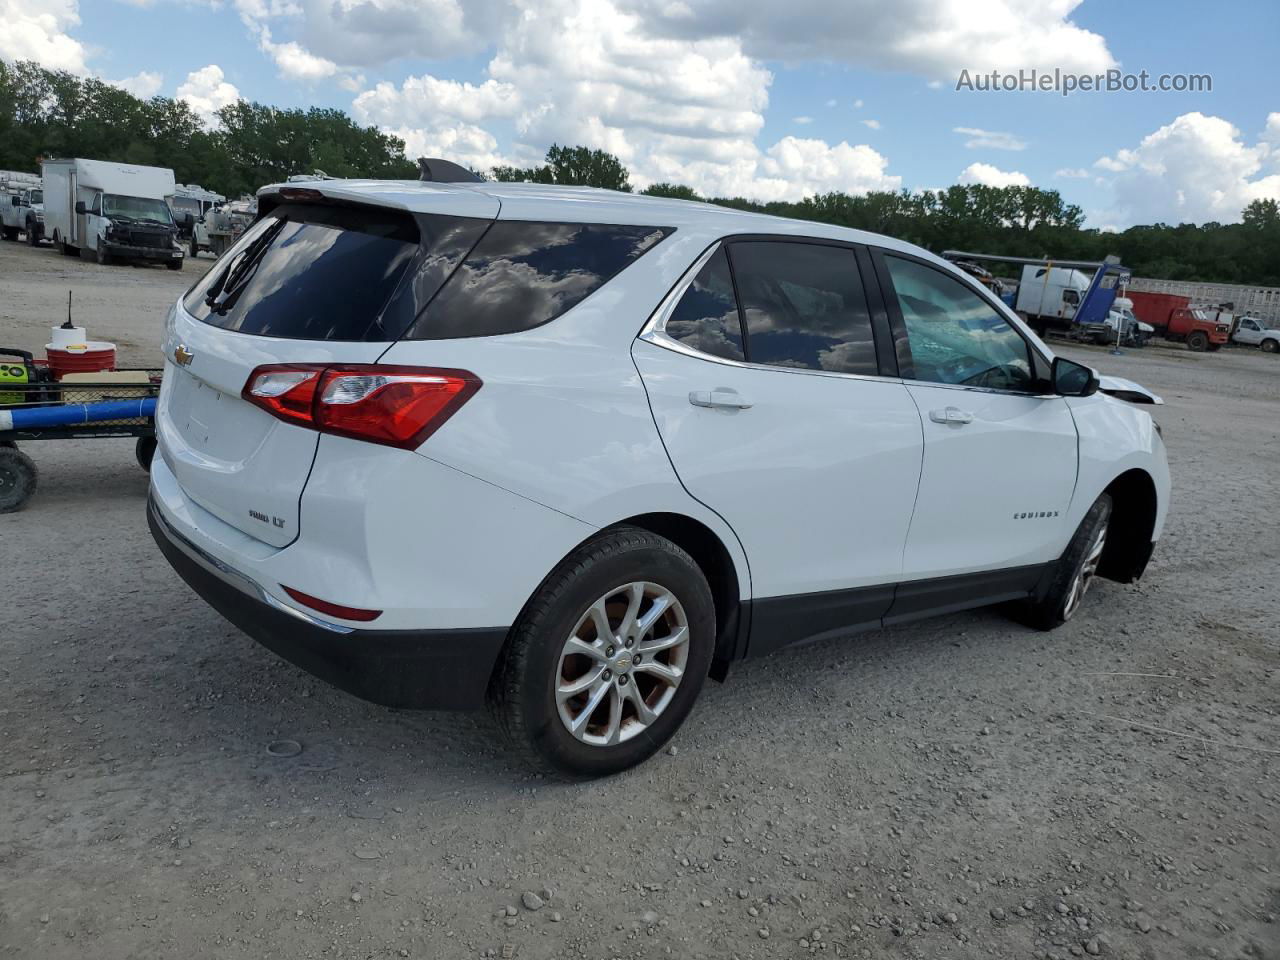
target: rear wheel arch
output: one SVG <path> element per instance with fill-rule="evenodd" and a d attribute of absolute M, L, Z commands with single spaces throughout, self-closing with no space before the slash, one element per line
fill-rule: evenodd
<path fill-rule="evenodd" d="M 717 626 L 717 637 L 712 678 L 722 679 L 724 666 L 737 657 L 741 612 L 741 586 L 733 558 L 721 538 L 710 528 L 700 521 L 683 514 L 664 512 L 655 512 L 635 516 L 619 521 L 618 526 L 632 526 L 644 529 L 670 540 L 690 555 L 702 571 L 710 586 L 715 606 Z"/>
<path fill-rule="evenodd" d="M 1104 492 L 1111 497 L 1113 507 L 1107 544 L 1098 568 L 1099 575 L 1124 584 L 1135 581 L 1142 575 L 1150 556 L 1158 506 L 1158 498 L 1154 481 L 1145 470 L 1135 468 L 1122 473 L 1109 484 Z"/>

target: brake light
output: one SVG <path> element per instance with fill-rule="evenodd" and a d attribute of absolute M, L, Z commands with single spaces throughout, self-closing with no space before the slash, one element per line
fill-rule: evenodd
<path fill-rule="evenodd" d="M 285 365 L 260 366 L 250 374 L 241 397 L 284 421 L 323 432 L 406 449 L 416 448 L 443 424 L 482 386 L 479 378 L 465 370 L 369 364 L 327 365 Z"/>
<path fill-rule="evenodd" d="M 322 600 L 285 585 L 281 585 L 283 590 L 292 598 L 302 604 L 315 610 L 344 619 L 360 622 L 369 622 L 380 616 L 382 611 L 350 607 Z"/>

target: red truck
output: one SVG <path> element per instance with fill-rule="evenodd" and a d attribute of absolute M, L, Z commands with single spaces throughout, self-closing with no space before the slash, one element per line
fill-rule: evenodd
<path fill-rule="evenodd" d="M 1129 291 L 1125 295 L 1133 302 L 1132 311 L 1138 319 L 1149 324 L 1168 340 L 1186 343 L 1189 349 L 1196 351 L 1216 351 L 1229 341 L 1232 319 L 1230 312 L 1216 307 L 1192 306 L 1188 297 L 1178 295 Z"/>

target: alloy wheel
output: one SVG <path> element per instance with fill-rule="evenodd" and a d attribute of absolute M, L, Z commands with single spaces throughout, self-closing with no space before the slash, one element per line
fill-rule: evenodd
<path fill-rule="evenodd" d="M 1081 564 L 1077 570 L 1068 592 L 1064 608 L 1063 619 L 1069 619 L 1079 607 L 1095 576 L 1100 559 L 1104 550 L 1108 531 L 1108 523 L 1105 519 L 1094 534 Z"/>
<path fill-rule="evenodd" d="M 684 675 L 688 659 L 690 636 L 686 612 L 677 597 L 665 587 L 648 581 L 627 583 L 603 595 L 587 608 L 563 644 L 555 677 L 556 709 L 565 728 L 579 741 L 594 746 L 609 746 L 626 741 L 648 730 L 669 706 Z"/>

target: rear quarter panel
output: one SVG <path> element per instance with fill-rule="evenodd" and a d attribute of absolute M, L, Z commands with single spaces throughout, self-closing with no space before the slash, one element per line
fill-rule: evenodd
<path fill-rule="evenodd" d="M 417 453 L 554 509 L 598 529 L 639 514 L 668 511 L 698 519 L 717 534 L 733 558 L 744 597 L 749 596 L 750 575 L 744 553 L 730 526 L 684 491 L 670 463 L 655 425 L 642 381 L 630 355 L 630 345 L 662 297 L 711 239 L 678 231 L 568 313 L 542 326 L 517 334 L 448 340 L 399 341 L 386 352 L 380 362 L 462 368 L 473 372 L 484 382 L 481 388 Z"/>

